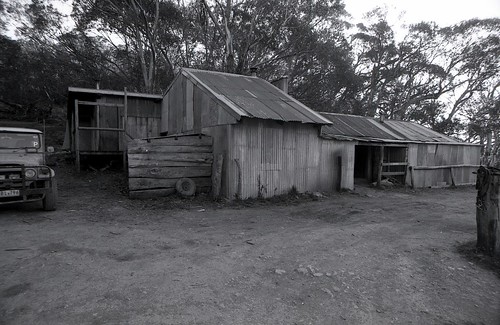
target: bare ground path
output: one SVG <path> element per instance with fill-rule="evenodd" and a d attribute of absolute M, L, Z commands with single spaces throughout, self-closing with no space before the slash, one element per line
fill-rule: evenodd
<path fill-rule="evenodd" d="M 85 173 L 78 178 L 63 170 L 60 174 L 60 206 L 57 212 L 42 212 L 35 207 L 0 207 L 0 324 L 389 324 L 500 324 L 500 268 L 486 257 L 475 254 L 475 190 L 471 188 L 414 191 L 396 190 L 385 191 L 365 189 L 355 193 L 336 194 L 316 201 L 304 200 L 217 205 L 206 200 L 184 201 L 130 201 L 120 192 L 124 182 L 112 180 L 116 174 Z"/>

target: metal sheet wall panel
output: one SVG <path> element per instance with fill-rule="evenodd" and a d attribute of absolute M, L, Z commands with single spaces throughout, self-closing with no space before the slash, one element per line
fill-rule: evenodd
<path fill-rule="evenodd" d="M 354 142 L 325 140 L 318 137 L 318 129 L 311 125 L 296 123 L 288 123 L 280 125 L 272 121 L 245 119 L 243 123 L 230 126 L 232 134 L 228 137 L 227 158 L 223 167 L 226 171 L 224 180 L 225 188 L 224 194 L 231 198 L 238 196 L 242 198 L 257 197 L 267 197 L 287 193 L 294 187 L 300 192 L 313 191 L 331 191 L 336 189 L 339 175 L 337 157 L 341 155 L 346 163 L 343 170 L 344 180 L 344 186 L 353 189 L 353 166 L 347 165 L 354 162 Z M 209 132 L 204 132 L 214 136 L 214 146 L 218 144 L 214 132 Z M 218 151 L 214 148 L 214 154 Z"/>

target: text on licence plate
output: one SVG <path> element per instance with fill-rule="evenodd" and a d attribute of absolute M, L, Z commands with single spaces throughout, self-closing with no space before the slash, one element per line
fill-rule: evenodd
<path fill-rule="evenodd" d="M 3 190 L 5 191 L 0 191 L 0 197 L 9 197 L 18 196 L 20 195 L 20 191 L 18 190 Z"/>

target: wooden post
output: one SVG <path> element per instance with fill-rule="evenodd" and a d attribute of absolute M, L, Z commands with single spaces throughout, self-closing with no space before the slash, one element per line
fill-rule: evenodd
<path fill-rule="evenodd" d="M 75 118 L 75 147 L 76 161 L 76 165 L 77 171 L 80 171 L 80 154 L 79 127 L 79 112 L 78 101 L 79 100 L 75 99 L 75 112 L 74 110 Z"/>
<path fill-rule="evenodd" d="M 123 128 L 122 126 L 123 131 L 121 133 L 120 131 L 121 137 L 122 146 L 123 154 L 123 169 L 127 171 L 127 138 L 126 140 L 127 134 L 128 113 L 128 98 L 127 89 L 125 86 L 124 91 L 124 101 Z"/>
<path fill-rule="evenodd" d="M 218 154 L 214 159 L 213 163 L 212 180 L 212 196 L 214 200 L 217 200 L 220 196 L 222 177 L 223 156 L 222 154 Z"/>
<path fill-rule="evenodd" d="M 100 128 L 100 107 L 98 104 L 96 107 L 96 127 L 99 128 Z M 95 150 L 95 151 L 99 151 L 100 139 L 100 131 L 98 130 L 96 130 L 96 140 L 97 144 Z"/>
<path fill-rule="evenodd" d="M 338 191 L 342 190 L 342 174 L 343 176 L 342 170 L 343 166 L 342 165 L 342 156 L 338 156 L 337 158 L 338 172 L 338 184 L 337 189 Z"/>
<path fill-rule="evenodd" d="M 490 255 L 500 259 L 500 212 L 499 208 L 500 194 L 500 170 L 493 168 L 486 168 L 482 166 L 477 170 L 477 178 L 476 189 L 478 190 L 476 204 L 477 239 L 477 247 Z"/>
<path fill-rule="evenodd" d="M 413 189 L 415 188 L 414 179 L 414 175 L 413 166 L 409 166 L 410 176 L 411 184 L 411 188 Z"/>
<path fill-rule="evenodd" d="M 380 149 L 379 166 L 377 178 L 377 186 L 380 187 L 382 178 L 383 165 L 384 157 L 384 146 L 380 146 Z"/>

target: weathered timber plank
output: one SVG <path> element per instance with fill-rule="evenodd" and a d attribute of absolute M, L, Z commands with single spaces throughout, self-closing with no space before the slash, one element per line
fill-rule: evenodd
<path fill-rule="evenodd" d="M 157 189 L 145 190 L 129 191 L 129 196 L 130 198 L 141 199 L 148 199 L 160 197 L 164 197 L 175 193 L 176 192 L 175 188 L 166 188 L 164 189 Z M 197 186 L 196 193 L 206 193 L 210 192 L 211 188 L 212 187 L 202 187 L 198 188 Z"/>
<path fill-rule="evenodd" d="M 213 165 L 212 179 L 212 183 L 213 187 L 212 196 L 214 199 L 218 199 L 220 196 L 221 185 L 222 177 L 223 155 L 219 153 L 216 157 L 215 163 Z"/>
<path fill-rule="evenodd" d="M 140 177 L 142 178 L 146 177 L 163 178 L 171 178 L 194 177 L 211 177 L 211 166 L 203 166 L 199 167 L 198 166 L 194 167 L 145 167 L 129 168 L 129 177 L 132 178 Z"/>
<path fill-rule="evenodd" d="M 165 161 L 145 160 L 129 160 L 129 168 L 137 168 L 150 167 L 148 168 L 157 167 L 208 167 L 212 165 L 212 162 L 197 162 L 175 161 Z"/>
<path fill-rule="evenodd" d="M 404 176 L 405 174 L 404 170 L 403 172 L 382 172 L 381 175 L 384 176 Z"/>
<path fill-rule="evenodd" d="M 154 145 L 140 146 L 129 146 L 128 153 L 130 154 L 153 153 L 207 153 L 212 152 L 212 146 L 168 146 L 158 145 Z"/>
<path fill-rule="evenodd" d="M 206 153 L 201 152 L 197 153 L 147 153 L 129 154 L 129 158 L 133 159 L 146 160 L 161 160 L 176 161 L 183 162 L 181 161 L 192 162 L 200 162 L 202 163 L 207 162 L 211 162 L 213 157 L 212 153 Z"/>
<path fill-rule="evenodd" d="M 146 199 L 151 198 L 162 197 L 170 195 L 176 192 L 175 188 L 168 188 L 164 189 L 157 189 L 147 190 L 129 191 L 129 198 Z"/>
<path fill-rule="evenodd" d="M 175 188 L 176 182 L 180 179 L 176 178 L 170 179 L 146 178 L 129 178 L 129 190 L 136 190 L 157 189 L 166 188 Z M 197 188 L 200 187 L 207 187 L 211 186 L 211 178 L 207 177 L 195 177 L 191 178 L 194 182 Z"/>
<path fill-rule="evenodd" d="M 144 139 L 137 139 L 131 142 L 132 147 L 134 145 L 155 144 L 167 146 L 212 146 L 212 137 L 202 136 L 200 137 L 196 135 L 192 136 L 167 137 L 151 138 L 146 140 Z"/>
<path fill-rule="evenodd" d="M 467 164 L 464 164 L 460 165 L 452 165 L 432 166 L 413 166 L 413 169 L 416 170 L 431 170 L 440 169 L 459 168 L 479 168 L 479 165 Z"/>

